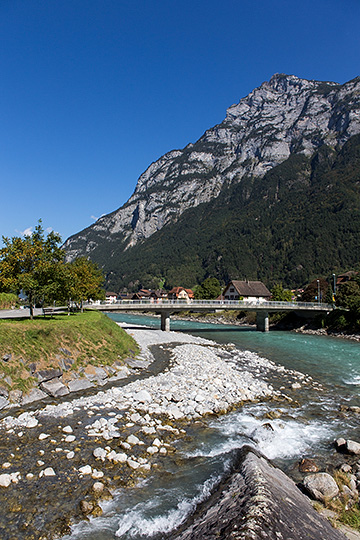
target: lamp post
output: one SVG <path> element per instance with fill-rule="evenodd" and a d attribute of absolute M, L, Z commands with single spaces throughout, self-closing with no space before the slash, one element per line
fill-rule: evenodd
<path fill-rule="evenodd" d="M 320 303 L 320 282 L 321 281 L 317 280 L 317 284 L 318 296 L 317 294 L 318 303 Z"/>
<path fill-rule="evenodd" d="M 333 294 L 335 298 L 336 292 L 336 277 L 334 273 L 332 274 L 333 276 Z"/>

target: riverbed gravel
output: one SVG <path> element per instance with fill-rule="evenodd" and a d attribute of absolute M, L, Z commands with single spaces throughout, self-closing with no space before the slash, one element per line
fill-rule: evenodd
<path fill-rule="evenodd" d="M 4 417 L 0 423 L 1 438 L 0 457 L 0 493 L 3 503 L 0 512 L 0 537 L 30 540 L 49 539 L 68 532 L 71 520 L 102 514 L 97 500 L 111 497 L 111 492 L 121 486 L 129 485 L 152 470 L 161 467 L 161 460 L 176 450 L 177 441 L 186 435 L 186 426 L 196 421 L 203 421 L 207 415 L 222 414 L 248 401 L 269 399 L 280 395 L 264 378 L 271 370 L 282 376 L 283 368 L 248 351 L 239 351 L 230 346 L 219 347 L 215 342 L 184 334 L 133 327 L 129 330 L 142 349 L 138 365 L 149 366 L 153 360 L 152 348 L 156 347 L 169 357 L 169 363 L 163 372 L 90 395 L 41 407 L 36 410 L 21 410 Z M 304 383 L 303 375 L 294 373 L 293 378 L 300 384 Z"/>

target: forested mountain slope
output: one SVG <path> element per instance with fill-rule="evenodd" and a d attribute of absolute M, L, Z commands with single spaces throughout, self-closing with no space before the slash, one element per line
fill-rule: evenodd
<path fill-rule="evenodd" d="M 170 152 L 151 165 L 139 179 L 134 194 L 124 206 L 112 213 L 99 219 L 94 225 L 68 239 L 65 245 L 69 259 L 86 254 L 105 268 L 109 288 L 120 288 L 139 280 L 144 287 L 154 278 L 165 277 L 169 286 L 176 284 L 191 286 L 211 274 L 222 280 L 247 277 L 300 285 L 313 275 L 335 271 L 359 262 L 359 189 L 360 77 L 343 85 L 303 80 L 293 76 L 276 75 L 229 109 L 223 122 L 208 131 L 194 144 L 190 144 L 184 149 Z"/>

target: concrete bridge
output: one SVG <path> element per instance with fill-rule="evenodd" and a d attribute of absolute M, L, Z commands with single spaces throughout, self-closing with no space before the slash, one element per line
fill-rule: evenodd
<path fill-rule="evenodd" d="M 171 314 L 187 311 L 199 313 L 204 312 L 212 312 L 228 310 L 235 310 L 256 312 L 256 322 L 257 330 L 265 332 L 269 331 L 269 313 L 274 312 L 288 312 L 292 311 L 309 315 L 315 315 L 318 313 L 326 313 L 332 310 L 333 306 L 329 304 L 319 303 L 297 302 L 278 302 L 272 301 L 256 302 L 229 300 L 194 300 L 190 301 L 182 300 L 155 300 L 148 299 L 144 300 L 129 300 L 119 301 L 115 303 L 101 303 L 87 304 L 86 307 L 92 309 L 109 312 L 133 311 L 154 313 L 161 315 L 161 330 L 170 331 L 170 318 Z"/>

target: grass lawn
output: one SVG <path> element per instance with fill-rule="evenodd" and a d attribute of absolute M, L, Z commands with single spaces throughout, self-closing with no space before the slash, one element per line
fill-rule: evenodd
<path fill-rule="evenodd" d="M 59 359 L 64 356 L 64 352 L 60 349 L 66 349 L 74 362 L 70 370 L 77 370 L 90 364 L 95 366 L 104 365 L 111 365 L 116 361 L 120 361 L 126 357 L 136 355 L 138 351 L 137 343 L 124 331 L 104 314 L 93 311 L 87 311 L 68 316 L 67 314 L 57 314 L 53 317 L 28 319 L 0 319 L 0 385 L 10 389 L 28 390 L 34 384 L 34 380 L 31 376 L 29 365 L 36 362 L 36 369 L 57 368 Z M 10 360 L 4 361 L 7 355 L 11 355 Z"/>

